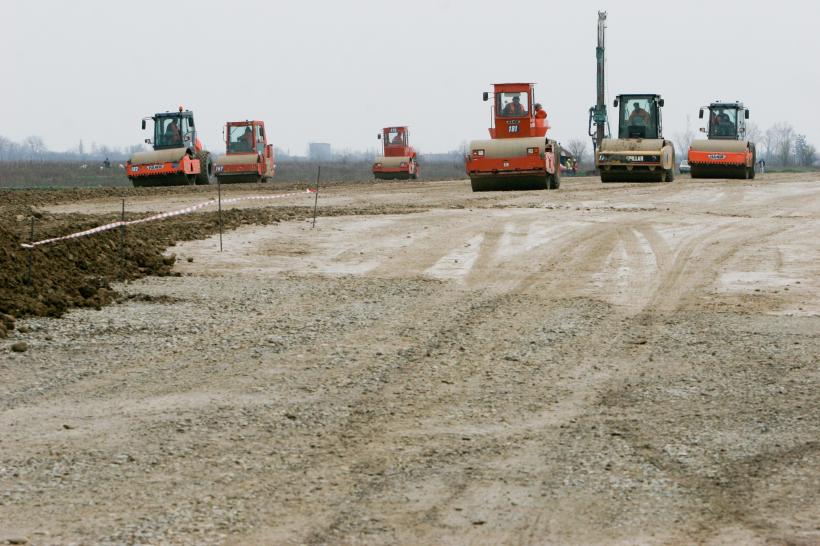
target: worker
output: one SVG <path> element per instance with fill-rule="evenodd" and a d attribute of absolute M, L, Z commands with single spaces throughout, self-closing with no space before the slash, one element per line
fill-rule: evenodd
<path fill-rule="evenodd" d="M 391 144 L 394 145 L 402 145 L 403 143 L 403 137 L 402 133 L 397 132 L 395 137 L 391 140 Z"/>
<path fill-rule="evenodd" d="M 720 136 L 731 136 L 735 134 L 735 126 L 731 119 L 729 115 L 723 111 L 719 116 L 718 120 L 718 124 L 719 132 Z"/>
<path fill-rule="evenodd" d="M 535 127 L 545 127 L 546 123 L 547 114 L 540 103 L 536 103 L 534 106 L 535 114 Z"/>
<path fill-rule="evenodd" d="M 164 138 L 165 138 L 167 144 L 176 144 L 181 143 L 181 134 L 178 126 L 175 119 L 172 119 L 170 123 L 166 126 Z"/>
<path fill-rule="evenodd" d="M 636 121 L 640 120 L 639 125 L 649 126 L 651 121 L 650 114 L 645 110 L 641 108 L 640 103 L 636 101 L 633 105 L 634 108 L 632 112 L 629 117 L 628 122 L 629 125 L 635 125 Z"/>
<path fill-rule="evenodd" d="M 719 124 L 719 114 L 723 112 L 721 108 L 720 110 L 710 110 L 710 130 L 713 134 L 717 132 L 717 128 Z"/>
<path fill-rule="evenodd" d="M 526 114 L 526 110 L 520 102 L 520 95 L 516 95 L 512 97 L 512 102 L 506 104 L 502 112 L 503 115 L 509 117 L 521 117 Z"/>
<path fill-rule="evenodd" d="M 253 133 L 251 127 L 246 127 L 245 131 L 240 138 L 240 142 L 243 148 L 249 151 L 253 150 Z"/>

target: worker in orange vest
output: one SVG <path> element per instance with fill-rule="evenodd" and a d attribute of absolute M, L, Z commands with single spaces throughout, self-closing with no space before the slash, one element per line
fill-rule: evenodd
<path fill-rule="evenodd" d="M 525 115 L 526 111 L 524 107 L 520 102 L 520 95 L 516 95 L 512 97 L 512 102 L 506 104 L 502 112 L 504 116 L 513 117 L 521 117 Z"/>
<path fill-rule="evenodd" d="M 547 114 L 540 103 L 536 103 L 534 106 L 535 114 L 535 123 L 536 127 L 544 127 L 546 123 Z"/>

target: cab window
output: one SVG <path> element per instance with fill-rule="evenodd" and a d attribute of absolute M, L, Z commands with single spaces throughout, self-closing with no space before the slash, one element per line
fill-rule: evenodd
<path fill-rule="evenodd" d="M 253 130 L 251 126 L 245 125 L 240 126 L 229 126 L 228 150 L 231 152 L 254 152 L 253 135 Z"/>
<path fill-rule="evenodd" d="M 191 122 L 190 124 L 191 118 L 185 117 L 180 118 L 180 123 L 183 141 L 186 146 L 190 145 L 193 140 L 193 127 Z"/>
<path fill-rule="evenodd" d="M 620 103 L 619 138 L 658 138 L 657 107 L 654 97 L 624 97 Z"/>
<path fill-rule="evenodd" d="M 183 135 L 180 120 L 175 117 L 164 117 L 162 118 L 157 118 L 155 122 L 155 146 L 160 147 L 179 147 L 183 145 L 182 136 Z"/>
<path fill-rule="evenodd" d="M 406 145 L 406 137 L 404 132 L 400 132 L 397 128 L 389 128 L 385 133 L 385 141 L 387 145 L 404 146 Z"/>
<path fill-rule="evenodd" d="M 709 132 L 709 137 L 734 137 L 737 133 L 737 109 L 733 108 L 725 108 L 718 107 L 710 109 Z"/>
<path fill-rule="evenodd" d="M 529 97 L 527 92 L 505 92 L 496 94 L 496 108 L 502 117 L 525 117 L 529 115 Z"/>
<path fill-rule="evenodd" d="M 264 153 L 265 142 L 264 137 L 264 130 L 259 124 L 256 128 L 256 151 L 259 153 Z"/>

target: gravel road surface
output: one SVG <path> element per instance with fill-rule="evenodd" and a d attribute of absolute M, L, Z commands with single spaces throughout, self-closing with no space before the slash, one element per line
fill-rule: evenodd
<path fill-rule="evenodd" d="M 39 544 L 373 544 L 523 545 L 528 544 L 820 544 L 820 186 L 816 175 L 768 175 L 753 181 L 693 181 L 683 177 L 673 184 L 603 184 L 591 178 L 565 179 L 559 191 L 471 194 L 468 181 L 335 185 L 320 193 L 318 225 L 302 220 L 241 227 L 225 234 L 221 254 L 216 237 L 176 244 L 178 277 L 149 278 L 114 287 L 128 296 L 100 310 L 74 310 L 61 319 L 31 318 L 0 345 L 0 542 Z M 106 214 L 120 206 L 117 197 L 48 204 L 50 213 Z M 182 196 L 130 197 L 131 210 L 158 211 L 192 204 Z M 9 350 L 19 340 L 29 345 L 24 353 Z"/>

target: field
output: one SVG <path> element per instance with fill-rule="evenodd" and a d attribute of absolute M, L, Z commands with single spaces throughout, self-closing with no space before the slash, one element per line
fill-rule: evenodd
<path fill-rule="evenodd" d="M 17 316 L 16 327 L 0 343 L 0 541 L 36 544 L 717 544 L 820 545 L 820 191 L 817 173 L 768 174 L 753 181 L 695 181 L 681 176 L 672 184 L 603 184 L 591 178 L 564 179 L 560 191 L 471 193 L 465 180 L 397 182 L 331 182 L 320 193 L 316 226 L 312 228 L 313 196 L 306 194 L 227 207 L 221 253 L 216 212 L 205 212 L 129 229 L 122 248 L 118 231 L 35 250 L 32 286 L 25 283 L 29 219 L 34 214 L 38 236 L 57 235 L 115 220 L 126 198 L 128 219 L 182 207 L 213 197 L 215 187 L 0 191 L 0 310 Z M 297 176 L 271 184 L 224 187 L 228 197 L 305 190 Z M 22 340 L 28 350 L 11 351 Z"/>
<path fill-rule="evenodd" d="M 0 189 L 49 188 L 132 187 L 123 170 L 119 165 L 126 162 L 112 162 L 111 168 L 103 168 L 100 161 L 76 162 L 42 162 L 21 161 L 17 162 L 0 162 Z M 348 161 L 325 162 L 281 160 L 277 162 L 276 181 L 280 183 L 315 182 L 318 167 L 322 167 L 323 181 L 344 181 L 353 182 L 371 179 L 371 162 L 347 160 Z M 426 180 L 450 179 L 464 175 L 464 163 L 459 161 L 452 162 L 438 161 L 422 164 L 421 179 Z"/>

